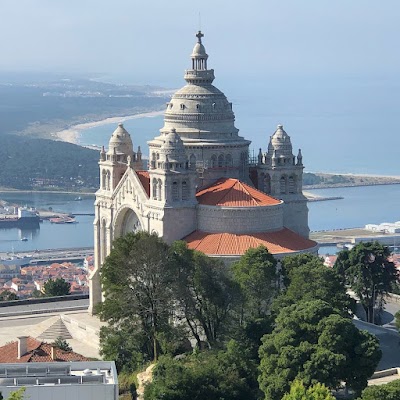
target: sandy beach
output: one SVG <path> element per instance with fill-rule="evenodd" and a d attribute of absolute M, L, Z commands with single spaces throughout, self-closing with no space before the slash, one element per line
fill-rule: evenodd
<path fill-rule="evenodd" d="M 71 126 L 70 128 L 53 133 L 52 136 L 55 140 L 58 140 L 75 144 L 80 144 L 79 142 L 82 131 L 88 129 L 109 124 L 114 124 L 140 118 L 153 117 L 165 114 L 163 109 L 159 111 L 154 111 L 126 116 L 110 117 L 102 120 L 79 124 Z"/>

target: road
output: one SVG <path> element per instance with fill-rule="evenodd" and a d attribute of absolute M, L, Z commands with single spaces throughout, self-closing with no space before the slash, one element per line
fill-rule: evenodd
<path fill-rule="evenodd" d="M 24 315 L 28 316 L 34 314 L 46 313 L 43 318 L 49 318 L 48 314 L 55 313 L 61 313 L 67 310 L 73 310 L 84 309 L 89 307 L 89 299 L 81 299 L 77 300 L 73 300 L 57 302 L 40 303 L 36 304 L 22 305 L 3 307 L 0 308 L 0 322 L 3 318 L 7 318 L 11 316 Z"/>

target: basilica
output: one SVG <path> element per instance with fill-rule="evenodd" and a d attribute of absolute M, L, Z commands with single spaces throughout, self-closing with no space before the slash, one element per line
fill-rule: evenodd
<path fill-rule="evenodd" d="M 148 169 L 144 169 L 141 149 L 135 150 L 130 135 L 120 123 L 110 138 L 108 149 L 100 151 L 100 187 L 96 194 L 94 230 L 95 266 L 90 278 L 90 310 L 102 300 L 99 272 L 102 264 L 109 253 L 114 239 L 129 232 L 142 230 L 159 235 L 168 243 L 178 240 L 185 240 L 189 248 L 201 251 L 212 257 L 218 257 L 229 263 L 239 258 L 248 248 L 263 245 L 278 258 L 291 254 L 306 252 L 317 253 L 318 244 L 309 238 L 307 198 L 302 193 L 303 160 L 301 150 L 294 156 L 290 137 L 280 124 L 273 133 L 265 150 L 260 149 L 256 159 L 249 159 L 249 141 L 239 135 L 232 106 L 223 93 L 213 85 L 214 70 L 208 68 L 208 56 L 202 42 L 203 34 L 199 31 L 191 56 L 191 68 L 185 71 L 186 85 L 175 93 L 167 104 L 163 125 L 159 135 L 149 142 Z"/>

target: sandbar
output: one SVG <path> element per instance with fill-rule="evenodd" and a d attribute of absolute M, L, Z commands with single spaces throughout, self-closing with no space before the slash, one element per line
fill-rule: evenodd
<path fill-rule="evenodd" d="M 160 110 L 158 111 L 154 111 L 125 116 L 110 117 L 97 121 L 95 121 L 74 125 L 66 129 L 53 133 L 52 135 L 54 139 L 62 141 L 79 145 L 80 143 L 81 132 L 88 129 L 109 124 L 124 122 L 128 120 L 151 117 L 159 116 L 164 114 L 164 110 Z"/>

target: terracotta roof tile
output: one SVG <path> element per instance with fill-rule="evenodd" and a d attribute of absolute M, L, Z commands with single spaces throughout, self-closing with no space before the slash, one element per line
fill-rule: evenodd
<path fill-rule="evenodd" d="M 11 342 L 1 347 L 0 348 L 0 363 L 14 363 L 37 362 L 69 361 L 89 361 L 89 359 L 75 352 L 66 352 L 57 348 L 55 350 L 55 361 L 51 357 L 51 344 L 39 341 L 31 337 L 27 337 L 27 352 L 20 358 L 18 358 L 18 341 Z"/>
<path fill-rule="evenodd" d="M 196 197 L 199 203 L 205 205 L 232 207 L 242 207 L 263 206 L 280 204 L 282 202 L 236 179 L 228 178 L 222 178 L 209 186 L 199 191 L 196 195 Z"/>
<path fill-rule="evenodd" d="M 135 171 L 142 185 L 146 192 L 148 197 L 150 197 L 150 181 L 149 172 L 147 171 L 141 171 L 137 170 L 139 171 Z"/>
<path fill-rule="evenodd" d="M 313 248 L 318 244 L 315 242 L 305 238 L 286 228 L 276 232 L 268 232 L 248 234 L 218 233 L 210 233 L 199 231 L 195 231 L 182 239 L 187 242 L 189 248 L 200 251 L 208 255 L 241 255 L 245 253 L 248 248 L 254 248 L 263 245 L 273 254 L 278 254 L 287 253 L 305 250 Z"/>

